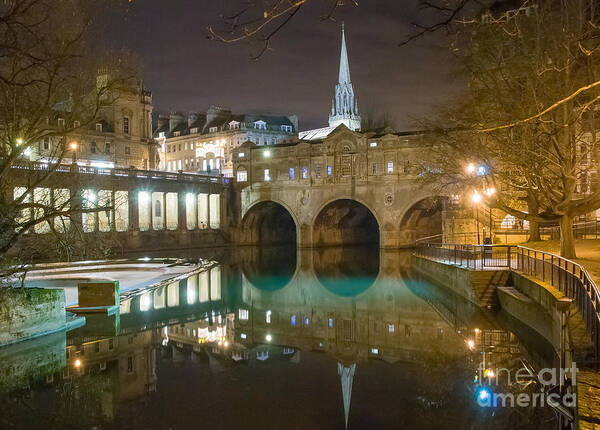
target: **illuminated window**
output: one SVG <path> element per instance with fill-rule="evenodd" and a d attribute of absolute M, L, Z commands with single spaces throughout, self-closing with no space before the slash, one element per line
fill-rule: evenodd
<path fill-rule="evenodd" d="M 237 181 L 240 182 L 246 182 L 247 180 L 247 172 L 245 169 L 241 168 L 237 170 Z"/>
<path fill-rule="evenodd" d="M 245 154 L 244 152 L 240 152 L 239 154 L 238 152 L 238 158 L 242 158 L 246 155 Z"/>
<path fill-rule="evenodd" d="M 241 333 L 240 337 L 242 338 L 240 339 L 246 339 L 247 337 L 246 333 Z"/>
<path fill-rule="evenodd" d="M 388 331 L 391 335 L 392 334 L 395 332 L 395 328 L 394 324 L 388 324 Z"/>
<path fill-rule="evenodd" d="M 297 316 L 293 315 L 291 317 L 291 326 L 295 326 L 296 324 L 296 317 Z"/>
<path fill-rule="evenodd" d="M 282 131 L 290 133 L 293 132 L 293 127 L 290 125 L 282 125 L 281 128 Z"/>
<path fill-rule="evenodd" d="M 389 174 L 393 173 L 394 169 L 394 166 L 393 161 L 388 161 L 387 164 L 387 173 Z"/>
<path fill-rule="evenodd" d="M 269 181 L 271 180 L 270 171 L 269 169 L 264 169 L 264 181 Z"/>
<path fill-rule="evenodd" d="M 371 348 L 371 353 L 375 355 L 378 355 L 379 353 L 379 352 L 378 348 Z"/>
<path fill-rule="evenodd" d="M 329 318 L 328 321 L 328 326 L 329 328 L 333 328 L 333 318 Z"/>
<path fill-rule="evenodd" d="M 351 165 L 352 159 L 350 153 L 350 149 L 347 145 L 343 147 L 343 152 L 341 158 L 341 170 L 342 176 L 346 177 L 351 175 Z"/>
<path fill-rule="evenodd" d="M 295 170 L 293 167 L 289 169 L 289 179 L 292 180 L 294 179 L 295 175 Z"/>
<path fill-rule="evenodd" d="M 244 309 L 239 309 L 238 315 L 240 320 L 244 320 L 244 321 L 248 320 L 249 316 L 249 314 L 248 310 Z"/>
<path fill-rule="evenodd" d="M 267 325 L 268 324 L 272 323 L 271 322 L 272 312 L 271 310 L 268 310 L 265 315 Z"/>
<path fill-rule="evenodd" d="M 329 166 L 328 164 L 327 169 L 327 175 L 330 176 L 332 175 L 332 166 Z"/>
<path fill-rule="evenodd" d="M 308 326 L 310 321 L 308 316 L 305 316 L 304 321 L 304 325 L 307 326 Z"/>
<path fill-rule="evenodd" d="M 303 167 L 302 170 L 302 177 L 303 179 L 307 179 L 308 177 L 308 169 L 307 167 Z"/>
<path fill-rule="evenodd" d="M 377 147 L 377 142 L 370 142 L 369 146 L 372 147 Z"/>

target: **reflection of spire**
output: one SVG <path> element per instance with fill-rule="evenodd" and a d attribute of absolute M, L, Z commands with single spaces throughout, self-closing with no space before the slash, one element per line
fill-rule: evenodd
<path fill-rule="evenodd" d="M 343 400 L 345 419 L 345 424 L 347 429 L 351 399 L 353 378 L 354 376 L 356 364 L 354 363 L 348 367 L 344 367 L 341 363 L 338 363 L 338 374 L 341 378 L 341 381 Z"/>

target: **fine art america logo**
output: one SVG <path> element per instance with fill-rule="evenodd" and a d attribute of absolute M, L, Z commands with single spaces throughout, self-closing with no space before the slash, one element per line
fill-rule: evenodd
<path fill-rule="evenodd" d="M 476 391 L 476 400 L 480 407 L 543 407 L 547 405 L 556 408 L 576 408 L 576 394 L 577 370 L 576 363 L 573 362 L 571 368 L 543 368 L 537 374 L 524 367 L 517 370 L 513 375 L 509 369 L 501 368 L 493 369 L 489 368 L 485 369 L 482 363 L 478 369 L 477 380 L 481 382 Z M 516 393 L 508 392 L 502 392 L 502 387 L 509 387 L 516 383 L 522 390 L 529 385 L 537 382 L 543 387 L 542 391 L 529 393 L 523 392 Z M 566 381 L 562 390 L 558 389 L 561 381 Z"/>

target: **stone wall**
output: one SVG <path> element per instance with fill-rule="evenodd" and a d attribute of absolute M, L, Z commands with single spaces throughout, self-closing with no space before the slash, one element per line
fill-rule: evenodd
<path fill-rule="evenodd" d="M 24 340 L 30 338 L 54 332 L 63 329 L 66 323 L 65 302 L 64 289 L 18 288 L 5 287 L 0 289 L 0 346 Z"/>

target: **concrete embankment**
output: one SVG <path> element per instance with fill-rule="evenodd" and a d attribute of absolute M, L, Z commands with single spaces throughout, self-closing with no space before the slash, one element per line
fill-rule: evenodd
<path fill-rule="evenodd" d="M 6 287 L 0 289 L 0 346 L 9 344 L 55 332 L 66 328 L 65 298 L 64 291 L 60 289 L 22 288 L 14 288 Z"/>
<path fill-rule="evenodd" d="M 414 256 L 414 268 L 425 278 L 451 290 L 456 294 L 483 308 L 498 308 L 542 336 L 553 346 L 556 351 L 560 351 L 561 316 L 560 305 L 566 299 L 565 295 L 549 284 L 511 270 L 476 270 L 437 261 L 424 257 Z M 592 351 L 591 339 L 580 313 L 574 303 L 568 306 L 568 363 L 571 359 L 584 364 Z"/>

